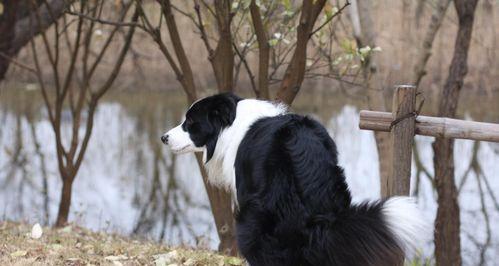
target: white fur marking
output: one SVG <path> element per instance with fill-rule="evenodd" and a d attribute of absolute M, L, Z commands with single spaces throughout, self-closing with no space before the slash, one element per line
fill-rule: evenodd
<path fill-rule="evenodd" d="M 424 219 L 417 207 L 415 200 L 409 197 L 392 197 L 384 203 L 382 212 L 389 228 L 396 237 L 407 256 L 409 255 L 413 255 L 417 247 L 421 247 L 425 241 L 429 240 L 431 236 L 431 224 Z"/>
<path fill-rule="evenodd" d="M 179 154 L 191 152 L 197 152 L 205 149 L 198 147 L 197 148 L 190 138 L 189 133 L 183 130 L 182 127 L 183 122 L 176 127 L 164 134 L 168 136 L 168 144 L 171 149 L 175 154 Z"/>
<path fill-rule="evenodd" d="M 231 126 L 223 129 L 219 136 L 213 156 L 205 165 L 211 183 L 217 186 L 222 187 L 233 193 L 234 200 L 236 196 L 235 177 L 235 172 L 234 165 L 239 145 L 252 124 L 259 119 L 265 117 L 272 117 L 286 113 L 287 109 L 286 105 L 253 99 L 246 99 L 238 102 L 237 107 L 236 116 Z M 204 157 L 206 161 L 206 151 Z"/>

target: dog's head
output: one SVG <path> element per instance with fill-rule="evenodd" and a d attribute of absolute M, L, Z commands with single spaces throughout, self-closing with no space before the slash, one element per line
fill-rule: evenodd
<path fill-rule="evenodd" d="M 161 138 L 162 142 L 170 147 L 174 153 L 200 152 L 206 149 L 206 163 L 210 160 L 214 152 L 219 134 L 221 130 L 231 125 L 235 119 L 237 103 L 242 99 L 231 93 L 223 93 L 204 98 L 194 103 L 188 110 L 185 115 L 185 119 L 181 124 L 165 133 Z"/>

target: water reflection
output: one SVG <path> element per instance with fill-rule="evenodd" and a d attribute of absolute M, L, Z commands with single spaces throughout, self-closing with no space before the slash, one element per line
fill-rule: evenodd
<path fill-rule="evenodd" d="M 99 107 L 95 117 L 94 132 L 83 164 L 75 181 L 72 207 L 69 220 L 92 229 L 146 237 L 172 244 L 183 244 L 213 248 L 217 247 L 217 237 L 207 198 L 197 165 L 192 155 L 173 156 L 158 140 L 163 131 L 177 123 L 184 106 L 173 102 L 147 101 L 130 104 L 117 100 L 109 99 Z M 0 106 L 0 177 L 0 214 L 3 219 L 21 220 L 48 224 L 55 219 L 61 186 L 57 170 L 57 164 L 51 127 L 40 105 L 24 103 L 8 109 L 6 104 Z M 487 262 L 499 259 L 499 227 L 495 221 L 499 220 L 499 206 L 497 202 L 499 187 L 499 157 L 496 144 L 482 143 L 477 147 L 472 141 L 457 141 L 455 146 L 457 183 L 464 179 L 460 196 L 464 263 L 470 265 L 479 263 L 482 249 Z M 334 110 L 313 115 L 324 123 L 337 143 L 340 156 L 340 163 L 344 166 L 350 187 L 356 201 L 379 198 L 378 160 L 373 136 L 370 132 L 358 130 L 358 109 L 351 105 L 343 105 Z M 417 190 L 419 203 L 428 219 L 433 220 L 436 212 L 435 196 L 430 178 L 433 174 L 432 161 L 431 138 L 416 137 L 417 157 L 414 161 L 413 174 L 413 192 Z M 474 153 L 482 172 L 468 170 Z M 431 255 L 432 243 L 428 243 L 425 253 Z M 482 209 L 481 193 L 485 205 L 486 217 Z M 486 231 L 488 219 L 491 232 Z M 69 126 L 62 131 L 69 133 Z"/>

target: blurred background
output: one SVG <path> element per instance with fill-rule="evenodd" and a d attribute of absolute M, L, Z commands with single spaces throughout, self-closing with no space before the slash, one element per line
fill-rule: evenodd
<path fill-rule="evenodd" d="M 345 1 L 341 0 L 317 1 L 101 1 L 16 1 L 2 0 L 0 8 L 0 175 L 0 219 L 59 226 L 69 222 L 94 230 L 149 238 L 169 244 L 218 249 L 221 236 L 195 155 L 173 155 L 158 139 L 164 132 L 178 123 L 190 102 L 200 97 L 231 90 L 242 96 L 276 99 L 291 103 L 293 112 L 310 115 L 323 123 L 338 146 L 340 163 L 344 168 L 355 201 L 379 198 L 384 155 L 372 131 L 358 130 L 359 110 L 390 110 L 394 85 L 417 84 L 423 115 L 440 116 L 442 92 L 452 75 L 451 64 L 456 48 L 462 44 L 457 33 L 467 26 L 454 7 L 462 2 L 471 7 L 473 1 L 422 0 L 418 1 Z M 456 140 L 453 151 L 455 168 L 450 187 L 455 187 L 459 211 L 457 217 L 446 217 L 451 224 L 458 223 L 462 263 L 466 265 L 493 265 L 499 258 L 499 143 Z M 468 71 L 458 89 L 456 118 L 499 124 L 499 63 L 498 57 L 499 1 L 482 0 L 472 7 L 472 34 L 464 63 Z M 437 215 L 439 191 L 435 182 L 433 138 L 416 136 L 413 148 L 411 194 L 415 196 L 427 219 L 433 221 Z M 431 240 L 421 252 L 422 257 L 435 263 L 435 244 Z M 317 15 L 306 30 L 300 22 L 306 12 Z"/>

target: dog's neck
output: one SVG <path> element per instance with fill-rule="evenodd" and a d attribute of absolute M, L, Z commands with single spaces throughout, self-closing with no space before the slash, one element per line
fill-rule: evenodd
<path fill-rule="evenodd" d="M 220 132 L 214 152 L 213 157 L 204 165 L 208 173 L 209 181 L 214 185 L 230 191 L 235 199 L 236 195 L 235 172 L 234 165 L 239 145 L 252 124 L 261 118 L 275 116 L 286 113 L 287 109 L 286 105 L 253 99 L 246 99 L 238 102 L 236 110 L 236 116 L 231 126 L 224 129 Z M 204 153 L 204 160 L 206 160 L 206 150 Z"/>

